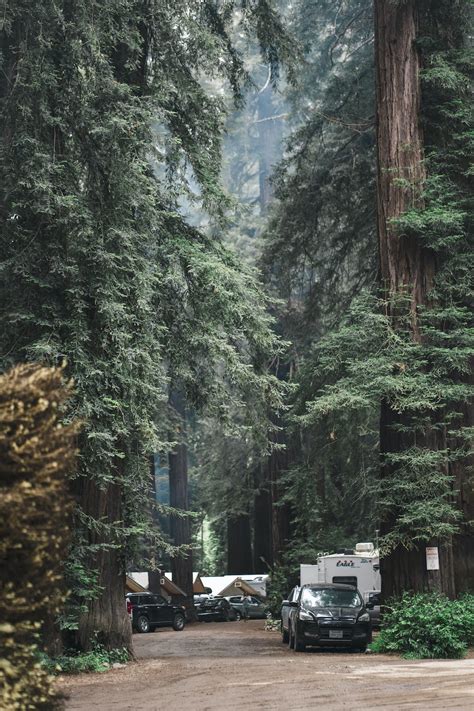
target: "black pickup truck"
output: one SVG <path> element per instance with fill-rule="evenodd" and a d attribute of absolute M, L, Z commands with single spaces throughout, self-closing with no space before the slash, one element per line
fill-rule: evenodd
<path fill-rule="evenodd" d="M 183 630 L 186 620 L 184 607 L 175 605 L 168 603 L 161 595 L 145 592 L 140 593 L 130 593 L 126 595 L 126 600 L 127 610 L 130 615 L 133 629 L 139 632 L 144 633 L 151 631 L 158 627 L 173 627 L 174 630 L 179 631 Z"/>

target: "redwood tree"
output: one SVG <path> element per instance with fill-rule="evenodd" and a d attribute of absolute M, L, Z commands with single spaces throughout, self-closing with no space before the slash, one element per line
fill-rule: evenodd
<path fill-rule="evenodd" d="M 426 337 L 420 316 L 434 306 L 433 292 L 441 256 L 426 236 L 412 229 L 404 217 L 408 214 L 423 214 L 426 183 L 424 137 L 422 127 L 422 90 L 421 86 L 422 54 L 420 50 L 420 11 L 433 12 L 414 0 L 395 2 L 391 0 L 375 0 L 375 40 L 378 180 L 377 184 L 379 275 L 387 306 L 387 315 L 395 332 L 405 330 L 407 310 L 412 341 L 423 349 Z M 406 590 L 438 590 L 451 595 L 455 593 L 451 537 L 447 534 L 443 540 L 406 539 L 391 546 L 381 565 L 384 595 L 388 597 Z M 432 452 L 434 457 L 447 450 L 446 425 L 434 422 L 431 412 L 426 412 L 423 424 L 405 411 L 395 409 L 385 398 L 381 405 L 380 446 L 382 461 L 382 486 L 398 475 L 395 460 L 416 450 L 421 454 Z M 425 546 L 433 546 L 439 549 L 439 570 L 428 571 L 425 556 Z M 382 522 L 382 533 L 390 536 L 397 518 L 393 506 Z M 440 456 L 431 466 L 439 469 L 441 476 L 448 476 L 448 459 Z M 402 370 L 405 364 L 397 364 Z"/>

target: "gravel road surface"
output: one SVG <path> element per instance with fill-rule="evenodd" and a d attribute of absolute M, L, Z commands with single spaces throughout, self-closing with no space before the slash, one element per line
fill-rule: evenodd
<path fill-rule="evenodd" d="M 165 630 L 133 637 L 138 663 L 101 674 L 59 678 L 59 686 L 69 697 L 66 711 L 231 711 L 239 709 L 292 711 L 318 708 L 333 711 L 417 710 L 430 711 L 441 710 L 474 711 L 474 659 L 455 661 L 404 661 L 396 657 L 346 652 L 310 651 L 306 653 L 294 653 L 281 643 L 279 633 L 265 631 L 263 621 L 227 623 L 197 623 L 180 632 Z"/>

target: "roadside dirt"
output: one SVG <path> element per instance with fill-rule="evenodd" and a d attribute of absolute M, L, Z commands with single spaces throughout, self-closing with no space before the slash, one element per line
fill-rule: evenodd
<path fill-rule="evenodd" d="M 59 678 L 59 686 L 69 697 L 66 711 L 231 711 L 244 708 L 300 711 L 317 708 L 334 711 L 360 709 L 364 711 L 399 709 L 472 711 L 474 707 L 474 659 L 455 661 L 405 661 L 395 657 L 346 652 L 310 651 L 306 653 L 295 653 L 282 644 L 278 633 L 264 631 L 264 623 L 259 621 L 236 623 L 197 623 L 180 632 L 161 630 L 150 634 L 133 636 L 138 662 L 103 674 Z"/>

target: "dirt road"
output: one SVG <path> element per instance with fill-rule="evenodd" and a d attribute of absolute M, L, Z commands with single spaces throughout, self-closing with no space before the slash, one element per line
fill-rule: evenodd
<path fill-rule="evenodd" d="M 135 635 L 134 640 L 139 663 L 101 674 L 60 679 L 60 687 L 70 695 L 66 711 L 229 711 L 245 709 L 262 709 L 301 711 L 315 708 L 333 711 L 351 710 L 372 711 L 395 709 L 427 711 L 454 709 L 458 711 L 471 711 L 474 707 L 474 659 L 458 661 L 403 661 L 394 657 L 354 653 L 313 651 L 295 654 L 282 644 L 277 633 L 264 631 L 262 621 L 251 621 L 247 623 L 203 623 L 190 626 L 182 632 L 162 630 L 146 635 Z"/>

